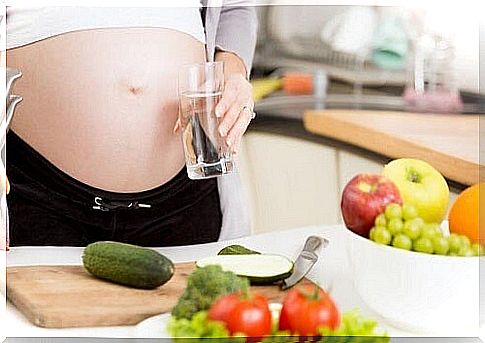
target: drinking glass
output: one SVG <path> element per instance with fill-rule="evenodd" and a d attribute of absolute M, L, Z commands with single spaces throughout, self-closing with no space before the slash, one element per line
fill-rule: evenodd
<path fill-rule="evenodd" d="M 221 119 L 215 116 L 215 107 L 221 98 L 224 86 L 224 70 L 223 62 L 206 62 L 204 63 L 185 65 L 180 68 L 178 84 L 179 90 L 179 116 L 181 123 L 183 144 L 188 176 L 192 179 L 205 179 L 224 175 L 234 171 L 234 163 L 232 155 L 224 137 L 220 135 L 218 129 Z"/>

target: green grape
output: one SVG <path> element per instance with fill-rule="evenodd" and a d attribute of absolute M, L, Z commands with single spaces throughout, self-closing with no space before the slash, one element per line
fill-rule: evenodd
<path fill-rule="evenodd" d="M 462 244 L 462 240 L 460 239 L 459 235 L 453 233 L 448 237 L 449 249 L 450 247 L 450 252 L 458 253 L 459 250 Z"/>
<path fill-rule="evenodd" d="M 419 215 L 415 206 L 410 204 L 403 204 L 402 209 L 402 216 L 404 220 L 410 220 L 415 218 Z"/>
<path fill-rule="evenodd" d="M 468 257 L 475 256 L 473 249 L 469 246 L 461 246 L 458 252 L 458 255 L 461 256 Z"/>
<path fill-rule="evenodd" d="M 403 233 L 413 240 L 417 239 L 421 234 L 423 225 L 423 222 L 421 218 L 414 218 L 414 219 L 406 221 L 403 228 Z"/>
<path fill-rule="evenodd" d="M 480 245 L 477 243 L 476 243 L 472 245 L 471 248 L 474 254 L 474 256 L 479 256 L 480 254 Z"/>
<path fill-rule="evenodd" d="M 375 219 L 375 226 L 382 226 L 386 227 L 387 225 L 387 221 L 384 213 L 380 213 Z"/>
<path fill-rule="evenodd" d="M 388 245 L 391 241 L 392 235 L 391 237 L 391 233 L 385 228 L 381 227 L 377 227 L 375 228 L 374 237 L 374 241 L 380 244 Z"/>
<path fill-rule="evenodd" d="M 387 230 L 387 227 L 383 226 L 375 226 L 376 229 L 383 230 Z"/>
<path fill-rule="evenodd" d="M 485 250 L 483 246 L 478 243 L 476 243 L 472 245 L 471 248 L 473 251 L 475 256 L 483 256 L 485 254 Z"/>
<path fill-rule="evenodd" d="M 436 223 L 425 223 L 424 225 L 431 231 L 435 233 L 436 236 L 443 236 L 443 234 L 440 227 L 440 224 Z"/>
<path fill-rule="evenodd" d="M 394 236 L 401 232 L 402 231 L 404 226 L 403 221 L 399 218 L 391 218 L 388 223 L 387 228 L 392 235 Z"/>
<path fill-rule="evenodd" d="M 460 256 L 455 252 L 450 252 L 449 251 L 448 256 Z"/>
<path fill-rule="evenodd" d="M 445 255 L 448 253 L 449 249 L 449 244 L 447 239 L 446 238 L 437 236 L 432 239 L 434 253 L 441 255 Z"/>
<path fill-rule="evenodd" d="M 370 231 L 369 232 L 369 238 L 372 240 L 374 240 L 375 227 L 372 227 Z"/>
<path fill-rule="evenodd" d="M 442 233 L 439 227 L 439 224 L 433 223 L 424 223 L 422 229 L 422 231 L 421 236 L 424 237 L 432 239 L 436 237 L 441 237 L 442 235 Z"/>
<path fill-rule="evenodd" d="M 415 243 L 413 245 L 413 250 L 419 252 L 432 254 L 434 252 L 433 248 L 433 244 L 430 238 L 422 237 L 413 242 Z"/>
<path fill-rule="evenodd" d="M 392 244 L 394 247 L 406 250 L 410 250 L 412 247 L 412 241 L 409 237 L 404 234 L 402 234 L 400 233 L 395 236 L 392 242 Z"/>
<path fill-rule="evenodd" d="M 413 221 L 419 224 L 421 228 L 425 225 L 425 224 L 424 220 L 420 217 L 417 217 L 413 219 Z"/>
<path fill-rule="evenodd" d="M 466 236 L 465 235 L 461 235 L 459 236 L 462 243 L 462 247 L 470 247 L 471 243 L 470 239 Z"/>
<path fill-rule="evenodd" d="M 384 213 L 385 213 L 385 217 L 389 220 L 392 218 L 401 218 L 402 216 L 402 210 L 400 205 L 396 203 L 392 203 L 388 205 L 387 206 Z"/>

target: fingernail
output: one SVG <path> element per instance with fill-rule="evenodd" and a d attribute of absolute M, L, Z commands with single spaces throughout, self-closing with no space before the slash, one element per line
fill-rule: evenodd
<path fill-rule="evenodd" d="M 180 122 L 181 121 L 177 120 L 173 129 L 173 132 L 176 133 L 180 127 Z"/>
<path fill-rule="evenodd" d="M 219 128 L 219 132 L 222 137 L 225 137 L 226 136 L 226 132 L 225 132 L 224 128 Z"/>
<path fill-rule="evenodd" d="M 219 117 L 217 118 L 221 117 L 222 113 L 221 113 L 222 111 L 220 107 L 216 107 L 215 112 L 216 117 Z"/>
<path fill-rule="evenodd" d="M 232 140 L 229 138 L 227 138 L 226 141 L 227 146 L 230 147 L 231 147 L 232 143 Z"/>

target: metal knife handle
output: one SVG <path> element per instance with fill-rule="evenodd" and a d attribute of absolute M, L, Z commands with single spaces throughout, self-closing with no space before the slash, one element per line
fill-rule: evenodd
<path fill-rule="evenodd" d="M 309 237 L 308 237 L 305 243 L 305 245 L 303 249 L 305 251 L 313 252 L 317 251 L 320 246 L 322 245 L 326 246 L 328 244 L 328 240 L 327 240 L 323 238 L 323 239 L 317 236 L 311 236 Z"/>

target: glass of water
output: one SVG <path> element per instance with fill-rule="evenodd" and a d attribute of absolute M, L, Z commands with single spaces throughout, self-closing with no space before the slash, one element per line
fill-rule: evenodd
<path fill-rule="evenodd" d="M 182 129 L 182 135 L 187 171 L 190 179 L 204 179 L 224 175 L 234 171 L 233 157 L 224 137 L 221 136 L 218 130 L 219 124 L 222 119 L 215 116 L 215 108 L 222 95 L 224 84 L 224 70 L 223 62 L 205 62 L 205 63 L 186 65 L 182 66 L 179 71 L 179 113 Z"/>

